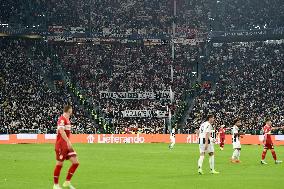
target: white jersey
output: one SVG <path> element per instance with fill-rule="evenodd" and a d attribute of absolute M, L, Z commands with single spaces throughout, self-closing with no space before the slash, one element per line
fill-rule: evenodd
<path fill-rule="evenodd" d="M 170 135 L 171 137 L 175 137 L 175 129 L 174 127 L 171 131 Z"/>
<path fill-rule="evenodd" d="M 215 131 L 212 125 L 207 121 L 203 123 L 202 123 L 199 129 L 199 145 L 200 153 L 202 152 L 206 152 L 211 153 L 209 152 L 214 152 L 214 144 L 216 136 Z M 210 134 L 208 143 L 209 145 L 207 150 L 205 150 L 205 138 L 207 133 L 209 133 Z"/>
<path fill-rule="evenodd" d="M 175 129 L 174 127 L 171 131 L 170 135 L 170 139 L 171 143 L 175 143 Z"/>
<path fill-rule="evenodd" d="M 232 128 L 232 143 L 240 141 L 239 140 L 239 135 L 238 137 L 239 129 L 238 127 L 234 125 Z"/>
<path fill-rule="evenodd" d="M 240 139 L 238 133 L 239 135 L 239 129 L 235 124 L 232 128 L 232 142 L 234 150 L 236 148 L 241 148 Z"/>
<path fill-rule="evenodd" d="M 214 129 L 212 125 L 207 121 L 203 123 L 202 123 L 199 129 L 199 136 L 200 142 L 201 142 L 205 143 L 202 141 L 205 140 L 206 134 L 206 133 L 210 133 L 210 134 L 209 138 L 210 142 L 215 142 L 216 136 L 215 130 Z"/>

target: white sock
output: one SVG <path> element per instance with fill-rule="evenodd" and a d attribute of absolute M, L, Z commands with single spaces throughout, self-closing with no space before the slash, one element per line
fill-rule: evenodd
<path fill-rule="evenodd" d="M 198 161 L 198 168 L 202 169 L 203 162 L 204 158 L 204 156 L 200 156 L 199 160 Z"/>
<path fill-rule="evenodd" d="M 173 148 L 175 144 L 176 143 L 171 143 L 170 147 Z"/>
<path fill-rule="evenodd" d="M 210 169 L 213 170 L 214 170 L 214 155 L 210 156 L 209 157 L 209 161 Z"/>
<path fill-rule="evenodd" d="M 237 150 L 237 158 L 239 161 L 240 157 L 241 150 Z"/>
<path fill-rule="evenodd" d="M 238 150 L 236 148 L 233 152 L 232 159 L 237 159 Z"/>

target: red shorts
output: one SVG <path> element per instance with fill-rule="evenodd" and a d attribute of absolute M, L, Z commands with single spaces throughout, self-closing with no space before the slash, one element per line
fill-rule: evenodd
<path fill-rule="evenodd" d="M 62 161 L 67 160 L 71 157 L 76 157 L 77 155 L 77 154 L 73 149 L 69 150 L 71 149 L 68 149 L 67 145 L 56 145 L 55 149 L 56 155 L 56 160 L 59 161 L 64 162 Z"/>
<path fill-rule="evenodd" d="M 268 144 L 264 144 L 264 149 L 274 149 L 274 147 L 273 143 L 266 143 Z"/>

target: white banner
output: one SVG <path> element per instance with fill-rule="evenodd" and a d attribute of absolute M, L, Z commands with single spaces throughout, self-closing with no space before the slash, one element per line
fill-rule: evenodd
<path fill-rule="evenodd" d="M 17 134 L 17 139 L 37 139 L 37 136 L 39 135 L 35 134 Z"/>
<path fill-rule="evenodd" d="M 0 135 L 0 140 L 9 140 L 9 135 Z"/>
<path fill-rule="evenodd" d="M 45 139 L 48 140 L 52 140 L 56 139 L 57 135 L 58 134 L 45 134 Z"/>
<path fill-rule="evenodd" d="M 138 117 L 142 118 L 145 117 L 154 117 L 161 118 L 168 117 L 168 113 L 167 111 L 153 110 L 123 110 L 125 111 L 121 111 L 122 115 L 122 117 L 133 117 L 131 118 Z"/>
<path fill-rule="evenodd" d="M 284 135 L 275 135 L 275 140 L 280 141 L 284 141 Z"/>
<path fill-rule="evenodd" d="M 148 99 L 152 100 L 157 99 L 173 99 L 174 97 L 174 93 L 170 90 L 168 91 L 159 91 L 155 93 L 156 92 L 114 92 L 104 91 L 100 91 L 100 99 Z"/>
<path fill-rule="evenodd" d="M 48 30 L 50 33 L 59 34 L 63 34 L 64 30 L 63 26 L 50 26 L 49 25 Z"/>
<path fill-rule="evenodd" d="M 70 33 L 74 34 L 77 33 L 85 33 L 85 28 L 81 27 L 71 27 L 70 29 Z"/>

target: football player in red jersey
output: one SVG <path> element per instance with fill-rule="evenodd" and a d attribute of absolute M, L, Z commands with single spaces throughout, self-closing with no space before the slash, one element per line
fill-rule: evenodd
<path fill-rule="evenodd" d="M 77 158 L 77 155 L 73 148 L 69 138 L 70 138 L 71 132 L 71 124 L 69 119 L 72 114 L 72 108 L 69 104 L 63 108 L 65 109 L 64 110 L 63 115 L 60 116 L 57 123 L 57 136 L 55 145 L 56 159 L 57 160 L 56 165 L 54 171 L 54 184 L 53 189 L 61 189 L 61 188 L 58 183 L 61 169 L 63 165 L 64 160 L 70 160 L 72 164 L 69 170 L 67 175 L 66 180 L 62 186 L 67 187 L 71 189 L 76 189 L 71 185 L 70 181 L 78 166 L 79 166 L 79 162 Z"/>
<path fill-rule="evenodd" d="M 271 150 L 272 155 L 274 160 L 275 160 L 275 164 L 279 164 L 283 162 L 279 160 L 277 160 L 276 152 L 274 150 L 273 141 L 272 143 L 271 135 L 271 131 L 278 128 L 273 128 L 272 125 L 272 121 L 270 119 L 266 119 L 265 124 L 265 126 L 263 128 L 264 134 L 264 138 L 263 142 L 264 148 L 262 153 L 262 157 L 261 164 L 268 164 L 265 161 L 265 157 L 268 149 Z"/>
<path fill-rule="evenodd" d="M 225 137 L 226 130 L 225 125 L 221 125 L 221 126 L 218 132 L 220 136 L 220 150 L 223 150 L 224 149 Z"/>

